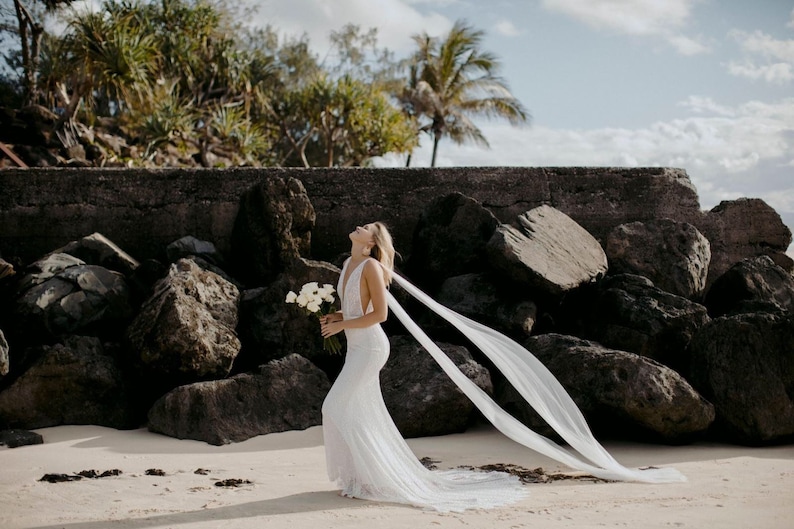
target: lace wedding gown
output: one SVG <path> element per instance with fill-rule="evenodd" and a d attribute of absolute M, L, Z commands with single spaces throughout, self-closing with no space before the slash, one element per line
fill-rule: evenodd
<path fill-rule="evenodd" d="M 388 358 L 390 343 L 379 325 L 366 328 L 345 330 L 348 348 L 344 367 L 323 403 L 323 430 L 329 478 L 341 487 L 343 495 L 370 500 L 404 503 L 442 511 L 458 511 L 470 508 L 491 507 L 514 502 L 527 495 L 517 478 L 500 472 L 487 473 L 462 470 L 428 471 L 415 457 L 394 424 L 384 404 L 378 374 Z M 500 333 L 454 312 L 438 303 L 395 273 L 394 282 L 458 329 L 487 356 L 521 395 L 568 444 L 577 455 L 528 428 L 502 409 L 480 388 L 469 379 L 413 321 L 391 294 L 387 294 L 389 308 L 459 388 L 494 426 L 511 439 L 573 468 L 604 479 L 657 483 L 685 481 L 685 477 L 673 468 L 632 469 L 622 466 L 595 439 L 579 409 L 555 377 L 530 352 Z M 364 315 L 360 299 L 360 286 L 363 263 L 353 270 L 345 286 L 344 279 L 350 260 L 344 263 L 337 289 L 346 319 Z"/>

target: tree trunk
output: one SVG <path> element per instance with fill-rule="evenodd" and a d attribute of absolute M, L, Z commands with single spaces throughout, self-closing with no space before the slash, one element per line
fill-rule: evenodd
<path fill-rule="evenodd" d="M 412 156 L 412 153 L 409 153 L 406 160 L 406 164 L 405 166 L 406 168 L 410 167 L 411 160 Z"/>
<path fill-rule="evenodd" d="M 437 151 L 439 142 L 441 138 L 439 134 L 434 134 L 434 141 L 432 155 L 431 163 L 431 167 L 435 167 Z"/>

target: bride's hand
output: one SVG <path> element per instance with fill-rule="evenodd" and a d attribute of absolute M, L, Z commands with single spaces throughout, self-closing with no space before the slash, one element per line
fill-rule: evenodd
<path fill-rule="evenodd" d="M 343 314 L 340 312 L 334 312 L 326 315 L 321 316 L 320 319 L 321 324 L 326 323 L 334 322 L 343 320 Z"/>
<path fill-rule="evenodd" d="M 341 318 L 337 321 L 321 321 L 321 332 L 323 337 L 327 338 L 340 332 L 343 330 L 342 320 Z"/>

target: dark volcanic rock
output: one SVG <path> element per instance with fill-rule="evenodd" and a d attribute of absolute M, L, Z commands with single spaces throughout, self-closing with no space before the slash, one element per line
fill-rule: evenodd
<path fill-rule="evenodd" d="M 320 359 L 330 356 L 323 349 L 323 343 L 318 320 L 306 314 L 295 305 L 287 305 L 284 300 L 289 291 L 297 291 L 307 282 L 315 281 L 321 284 L 331 284 L 336 286 L 340 271 L 337 267 L 329 263 L 304 259 L 298 259 L 272 283 L 266 287 L 244 291 L 241 299 L 238 332 L 243 345 L 243 350 L 236 365 L 237 369 L 249 369 L 273 359 L 280 358 L 294 353 L 305 357 L 321 365 Z M 340 335 L 342 342 L 344 337 Z"/>
<path fill-rule="evenodd" d="M 607 272 L 607 258 L 598 241 L 568 216 L 554 208 L 543 205 L 520 215 L 517 220 L 518 228 L 501 224 L 496 230 L 487 247 L 489 261 L 495 270 L 503 274 L 516 283 L 536 292 L 557 296 L 602 277 Z"/>
<path fill-rule="evenodd" d="M 43 438 L 40 434 L 25 430 L 12 429 L 0 431 L 0 446 L 6 446 L 9 448 L 13 448 L 30 445 L 43 444 Z"/>
<path fill-rule="evenodd" d="M 778 265 L 788 272 L 794 271 L 794 261 L 785 253 L 792 240 L 791 230 L 784 224 L 779 214 L 761 199 L 741 198 L 736 200 L 724 201 L 705 214 L 697 227 L 710 240 L 712 257 L 709 273 L 709 284 L 726 272 L 732 265 L 746 258 L 761 255 L 768 255 Z"/>
<path fill-rule="evenodd" d="M 717 424 L 730 440 L 751 444 L 762 444 L 774 442 L 785 442 L 794 438 L 794 313 L 742 314 L 714 319 L 697 333 L 690 344 L 691 363 L 688 378 L 701 393 L 714 404 L 717 416 Z"/>
<path fill-rule="evenodd" d="M 475 200 L 457 192 L 435 198 L 423 210 L 415 228 L 410 259 L 406 266 L 406 272 L 420 287 L 434 291 L 443 280 L 453 276 L 486 270 L 485 248 L 499 223 L 495 216 Z"/>
<path fill-rule="evenodd" d="M 95 233 L 72 242 L 51 253 L 59 253 L 68 254 L 79 259 L 87 264 L 100 266 L 120 273 L 126 276 L 132 274 L 139 265 L 137 261 L 100 233 Z"/>
<path fill-rule="evenodd" d="M 131 428 L 137 426 L 133 414 L 125 375 L 114 353 L 94 337 L 69 336 L 60 343 L 50 346 L 41 346 L 38 360 L 6 389 L 0 393 L 0 422 L 15 428 L 33 429 L 68 424 L 90 424 L 107 426 L 115 428 Z"/>
<path fill-rule="evenodd" d="M 593 429 L 609 434 L 630 432 L 670 442 L 677 442 L 689 439 L 706 431 L 714 419 L 714 407 L 697 393 L 683 377 L 671 369 L 645 357 L 604 347 L 597 343 L 559 334 L 543 334 L 528 339 L 523 343 L 557 378 L 579 407 Z M 499 391 L 499 400 L 507 410 L 512 412 L 529 425 L 544 432 L 548 428 L 517 392 L 507 384 Z"/>
<path fill-rule="evenodd" d="M 301 182 L 294 178 L 268 178 L 251 188 L 242 196 L 238 215 L 235 221 L 232 236 L 232 252 L 239 269 L 239 277 L 248 285 L 264 285 L 270 282 L 293 261 L 303 256 L 309 257 L 311 246 L 311 232 L 316 218 L 314 209 Z"/>
<path fill-rule="evenodd" d="M 760 256 L 746 259 L 734 265 L 714 282 L 709 290 L 704 302 L 713 318 L 730 313 L 772 311 L 785 310 L 794 311 L 794 276 L 780 267 L 768 256 Z"/>
<path fill-rule="evenodd" d="M 69 255 L 56 253 L 36 262 L 29 266 L 21 281 L 15 312 L 19 327 L 34 341 L 43 336 L 57 336 L 67 333 L 110 335 L 116 332 L 127 323 L 132 314 L 128 287 L 124 278 L 121 274 L 99 266 L 85 264 L 80 260 Z"/>
<path fill-rule="evenodd" d="M 442 285 L 437 297 L 438 301 L 458 313 L 496 329 L 510 336 L 524 337 L 529 336 L 537 318 L 537 306 L 530 300 L 521 300 L 501 290 L 485 274 L 466 274 L 447 279 Z"/>
<path fill-rule="evenodd" d="M 471 421 L 475 408 L 471 402 L 456 386 L 422 347 L 412 337 L 396 336 L 390 339 L 391 345 L 390 357 L 381 373 L 381 384 L 385 403 L 396 425 L 404 437 L 417 437 L 441 435 L 464 431 Z M 492 383 L 487 369 L 476 363 L 464 347 L 440 343 L 439 347 L 448 355 L 463 372 L 485 391 L 492 392 Z"/>
<path fill-rule="evenodd" d="M 235 332 L 238 320 L 239 291 L 236 287 L 216 274 L 203 270 L 192 261 L 183 259 L 171 266 L 167 277 L 156 284 L 154 295 L 144 303 L 139 314 L 128 328 L 127 337 L 130 349 L 135 355 L 135 362 L 141 367 L 143 374 L 155 374 L 160 377 L 172 376 L 178 381 L 193 381 L 205 378 L 226 376 L 230 371 L 235 358 L 240 350 L 240 343 Z"/>
<path fill-rule="evenodd" d="M 605 250 L 609 260 L 610 273 L 615 274 L 625 273 L 641 275 L 650 279 L 658 288 L 674 294 L 691 299 L 700 299 L 705 291 L 711 255 L 709 242 L 692 224 L 666 219 L 629 223 L 618 226 L 609 233 Z"/>
<path fill-rule="evenodd" d="M 325 374 L 307 360 L 297 355 L 292 355 L 283 359 L 273 361 L 260 367 L 258 372 L 242 374 L 223 380 L 201 382 L 176 388 L 157 401 L 149 412 L 149 430 L 182 439 L 194 439 L 217 445 L 241 441 L 259 435 L 290 430 L 301 430 L 321 423 L 321 409 L 323 401 L 331 386 Z"/>
<path fill-rule="evenodd" d="M 564 320 L 561 327 L 571 334 L 596 341 L 610 348 L 630 352 L 654 359 L 676 369 L 686 363 L 686 347 L 697 330 L 709 320 L 706 308 L 685 298 L 665 292 L 655 287 L 649 279 L 637 275 L 622 274 L 608 277 L 592 287 L 578 292 L 566 299 L 563 306 Z"/>
<path fill-rule="evenodd" d="M 169 244 L 166 248 L 166 254 L 169 262 L 175 262 L 181 258 L 186 258 L 190 256 L 196 256 L 216 266 L 222 266 L 224 262 L 223 257 L 212 242 L 200 240 L 192 236 L 185 236 Z"/>

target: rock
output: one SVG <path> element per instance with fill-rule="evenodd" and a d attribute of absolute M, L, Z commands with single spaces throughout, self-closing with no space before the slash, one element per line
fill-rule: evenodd
<path fill-rule="evenodd" d="M 538 309 L 534 302 L 527 300 L 516 299 L 511 293 L 502 291 L 484 274 L 466 274 L 447 279 L 442 285 L 437 297 L 438 301 L 456 312 L 474 320 L 480 322 L 508 335 L 516 337 L 525 337 L 529 336 L 537 318 Z"/>
<path fill-rule="evenodd" d="M 709 273 L 709 285 L 724 273 L 733 265 L 743 259 L 760 255 L 768 255 L 779 266 L 790 273 L 794 270 L 794 261 L 785 253 L 792 240 L 791 230 L 784 224 L 779 214 L 761 199 L 741 198 L 735 200 L 723 201 L 706 213 L 698 227 L 711 243 L 712 256 Z"/>
<path fill-rule="evenodd" d="M 15 274 L 14 266 L 0 257 L 0 280 L 11 276 Z"/>
<path fill-rule="evenodd" d="M 332 284 L 335 288 L 341 270 L 329 263 L 298 258 L 288 270 L 279 275 L 275 281 L 266 287 L 244 291 L 240 305 L 240 321 L 238 327 L 239 336 L 243 344 L 243 350 L 237 363 L 239 369 L 246 370 L 271 360 L 283 357 L 294 353 L 305 357 L 323 367 L 323 358 L 328 359 L 329 353 L 323 350 L 323 342 L 318 320 L 306 314 L 295 305 L 286 305 L 285 298 L 289 291 L 298 291 L 305 283 L 316 281 L 320 284 Z M 340 335 L 340 340 L 344 342 L 344 337 Z"/>
<path fill-rule="evenodd" d="M 1 328 L 0 330 L 0 380 L 4 376 L 8 374 L 10 369 L 9 354 L 9 346 Z"/>
<path fill-rule="evenodd" d="M 51 253 L 58 254 L 68 254 L 88 264 L 101 266 L 108 269 L 116 271 L 126 276 L 131 275 L 140 264 L 136 260 L 103 235 L 97 232 L 72 242 Z"/>
<path fill-rule="evenodd" d="M 8 387 L 0 393 L 0 422 L 12 428 L 34 429 L 67 424 L 89 424 L 106 426 L 114 428 L 132 428 L 137 426 L 124 373 L 121 368 L 114 349 L 102 344 L 98 338 L 85 336 L 68 336 L 59 343 L 39 347 L 37 361 Z"/>
<path fill-rule="evenodd" d="M 787 442 L 794 438 L 794 329 L 794 313 L 757 313 L 716 318 L 702 328 L 694 337 L 689 345 L 691 360 L 688 377 L 695 388 L 715 405 L 716 422 L 728 440 L 755 445 L 777 442 Z"/>
<path fill-rule="evenodd" d="M 636 222 L 620 225 L 611 231 L 607 239 L 606 251 L 609 261 L 610 273 L 615 274 L 625 273 L 640 275 L 648 278 L 659 288 L 676 295 L 696 300 L 701 299 L 705 290 L 711 255 L 709 242 L 692 224 L 666 219 L 659 219 L 645 222 Z"/>
<path fill-rule="evenodd" d="M 267 178 L 245 192 L 241 199 L 239 211 L 232 232 L 232 254 L 239 267 L 238 275 L 247 285 L 260 286 L 272 281 L 294 260 L 310 254 L 311 244 L 311 232 L 316 218 L 314 209 L 301 182 L 294 178 Z"/>
<path fill-rule="evenodd" d="M 9 448 L 13 448 L 30 445 L 43 444 L 43 437 L 37 433 L 24 430 L 14 429 L 0 431 L 0 446 L 6 446 Z"/>
<path fill-rule="evenodd" d="M 425 350 L 409 336 L 395 336 L 390 339 L 391 351 L 389 359 L 381 372 L 381 383 L 384 400 L 391 416 L 404 437 L 418 437 L 450 434 L 464 431 L 470 423 L 476 408 L 448 377 Z M 487 369 L 476 363 L 464 347 L 448 344 L 438 343 L 442 349 L 469 378 L 485 391 L 492 393 L 492 383 Z"/>
<path fill-rule="evenodd" d="M 704 302 L 713 318 L 731 313 L 789 310 L 794 313 L 794 277 L 776 264 L 769 256 L 760 256 L 744 259 L 734 265 L 714 282 L 708 292 Z"/>
<path fill-rule="evenodd" d="M 590 288 L 581 290 L 566 298 L 563 304 L 563 321 L 559 326 L 568 333 L 595 341 L 609 348 L 630 352 L 656 360 L 675 369 L 686 364 L 686 348 L 693 335 L 709 320 L 706 308 L 685 298 L 655 288 L 649 279 L 637 275 L 622 274 L 608 277 Z"/>
<path fill-rule="evenodd" d="M 458 275 L 475 272 L 481 272 L 486 269 L 485 256 L 485 248 L 499 223 L 495 216 L 478 202 L 460 193 L 456 192 L 435 198 L 423 210 L 414 231 L 411 256 L 406 266 L 406 273 L 422 288 L 433 291 L 447 278 Z"/>
<path fill-rule="evenodd" d="M 30 266 L 21 280 L 19 294 L 16 302 L 15 317 L 22 334 L 35 341 L 65 334 L 83 334 L 109 336 L 120 331 L 132 315 L 128 286 L 122 275 L 99 266 L 83 264 L 82 260 L 63 254 L 53 254 Z"/>
<path fill-rule="evenodd" d="M 144 374 L 172 377 L 174 381 L 187 382 L 216 377 L 225 377 L 230 371 L 235 358 L 240 350 L 240 343 L 235 332 L 238 320 L 239 291 L 236 287 L 216 274 L 204 270 L 190 260 L 182 259 L 171 265 L 167 276 L 156 284 L 153 295 L 144 303 L 138 315 L 130 325 L 127 332 L 127 338 L 130 348 L 136 355 L 135 361 Z"/>
<path fill-rule="evenodd" d="M 185 236 L 169 244 L 166 248 L 167 257 L 169 262 L 174 262 L 181 258 L 186 258 L 190 256 L 196 256 L 216 266 L 223 266 L 224 262 L 223 257 L 212 242 L 200 240 L 192 236 Z"/>
<path fill-rule="evenodd" d="M 325 374 L 306 359 L 297 355 L 291 355 L 283 359 L 273 361 L 260 367 L 259 372 L 236 375 L 228 379 L 202 382 L 176 388 L 157 401 L 149 412 L 149 430 L 182 439 L 194 439 L 217 445 L 243 441 L 254 436 L 289 430 L 300 430 L 320 424 L 322 420 L 321 411 L 322 403 L 331 386 Z"/>
<path fill-rule="evenodd" d="M 543 334 L 526 339 L 524 344 L 553 374 L 571 396 L 594 430 L 611 435 L 617 432 L 671 442 L 682 442 L 705 432 L 714 420 L 714 407 L 695 391 L 683 377 L 671 369 L 645 357 L 622 351 L 607 348 L 595 342 L 558 334 Z M 499 389 L 499 402 L 508 410 L 532 428 L 544 432 L 549 429 L 516 391 L 509 384 Z"/>
<path fill-rule="evenodd" d="M 487 246 L 489 261 L 495 270 L 531 290 L 554 296 L 559 296 L 582 285 L 597 280 L 607 272 L 607 258 L 598 241 L 564 213 L 544 205 L 518 216 L 518 228 L 507 225 L 499 225 Z"/>

